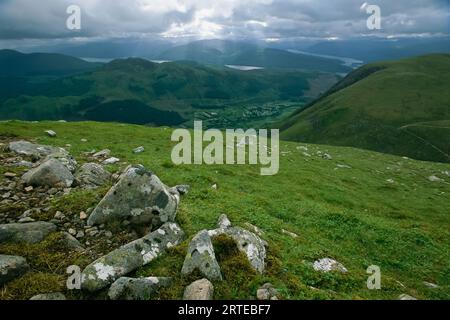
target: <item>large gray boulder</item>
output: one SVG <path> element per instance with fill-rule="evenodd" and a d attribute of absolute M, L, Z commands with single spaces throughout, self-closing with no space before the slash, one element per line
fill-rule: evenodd
<path fill-rule="evenodd" d="M 144 237 L 127 244 L 111 252 L 95 261 L 86 267 L 82 273 L 82 289 L 92 292 L 103 289 L 120 277 L 124 276 L 138 268 L 147 264 L 163 253 L 166 249 L 179 244 L 183 239 L 184 233 L 178 225 L 174 223 L 166 223 L 158 229 Z"/>
<path fill-rule="evenodd" d="M 212 283 L 207 279 L 202 279 L 194 282 L 185 288 L 184 294 L 183 296 L 183 300 L 211 300 L 213 299 L 214 291 L 214 287 Z"/>
<path fill-rule="evenodd" d="M 240 227 L 232 227 L 227 217 L 222 215 L 219 219 L 218 224 L 219 228 L 208 232 L 211 237 L 215 237 L 221 235 L 226 235 L 232 238 L 236 242 L 238 249 L 246 255 L 253 269 L 260 273 L 264 272 L 265 266 L 266 250 L 265 245 L 266 247 L 267 243 L 254 233 Z"/>
<path fill-rule="evenodd" d="M 182 274 L 188 274 L 192 273 L 196 269 L 200 271 L 204 276 L 210 280 L 222 280 L 222 277 L 220 267 L 216 259 L 211 239 L 209 235 L 207 230 L 202 230 L 193 238 L 189 245 L 187 254 L 184 261 L 182 269 Z"/>
<path fill-rule="evenodd" d="M 111 175 L 109 172 L 104 169 L 102 165 L 94 163 L 87 163 L 82 165 L 80 169 L 76 172 L 75 177 L 77 184 L 83 187 L 88 188 L 95 188 L 103 185 L 110 181 Z"/>
<path fill-rule="evenodd" d="M 29 156 L 36 160 L 43 158 L 51 154 L 57 153 L 63 151 L 64 149 L 56 147 L 44 145 L 34 144 L 27 141 L 18 141 L 10 142 L 9 147 L 10 151 L 14 152 L 19 155 L 25 156 Z"/>
<path fill-rule="evenodd" d="M 17 256 L 4 255 L 0 255 L 0 286 L 20 276 L 28 271 L 29 267 L 27 263 L 25 258 Z"/>
<path fill-rule="evenodd" d="M 125 277 L 121 277 L 112 284 L 108 292 L 108 295 L 111 300 L 148 300 L 161 288 L 169 286 L 171 282 L 171 278 L 161 277 L 133 278 Z"/>
<path fill-rule="evenodd" d="M 70 187 L 74 181 L 74 177 L 67 167 L 63 165 L 60 161 L 54 158 L 49 158 L 37 167 L 32 169 L 27 172 L 22 176 L 22 180 L 25 184 L 33 186 L 65 187 Z"/>
<path fill-rule="evenodd" d="M 0 243 L 37 243 L 45 239 L 52 232 L 56 231 L 56 227 L 54 224 L 47 222 L 33 222 L 29 223 L 18 223 L 6 224 L 0 225 Z"/>
<path fill-rule="evenodd" d="M 152 224 L 155 228 L 166 222 L 174 221 L 180 197 L 179 192 L 174 188 L 170 189 L 162 183 L 158 177 L 140 165 L 128 167 L 119 180 L 108 192 L 93 211 L 88 220 L 88 225 L 94 225 L 103 224 L 113 220 L 127 220 L 134 224 Z"/>
<path fill-rule="evenodd" d="M 11 151 L 23 156 L 30 156 L 33 160 L 45 162 L 51 158 L 59 160 L 67 169 L 73 173 L 75 171 L 77 163 L 69 153 L 69 152 L 62 148 L 44 145 L 34 144 L 27 141 L 16 141 L 9 144 L 9 148 Z"/>

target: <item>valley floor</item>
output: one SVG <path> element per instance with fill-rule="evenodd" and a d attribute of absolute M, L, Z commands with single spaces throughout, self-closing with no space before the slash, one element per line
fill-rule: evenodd
<path fill-rule="evenodd" d="M 88 160 L 86 154 L 92 150 L 111 149 L 111 155 L 122 160 L 117 164 L 108 166 L 108 170 L 114 172 L 131 164 L 142 164 L 157 175 L 169 186 L 187 184 L 191 186 L 190 192 L 182 198 L 177 217 L 177 221 L 188 236 L 181 245 L 135 272 L 135 276 L 172 276 L 175 280 L 174 285 L 160 293 L 159 299 L 181 299 L 186 285 L 193 279 L 181 277 L 180 273 L 189 240 L 201 229 L 214 229 L 219 215 L 225 213 L 234 224 L 247 228 L 258 227 L 269 245 L 266 271 L 262 276 L 248 271 L 241 261 L 232 260 L 225 245 L 218 244 L 217 255 L 225 280 L 215 283 L 215 299 L 249 299 L 255 297 L 257 289 L 267 282 L 272 283 L 279 291 L 281 299 L 397 299 L 403 293 L 419 299 L 450 299 L 450 217 L 449 213 L 450 165 L 446 164 L 419 161 L 357 149 L 287 142 L 281 142 L 280 171 L 276 176 L 259 176 L 259 166 L 241 166 L 173 165 L 170 158 L 173 145 L 169 140 L 173 129 L 116 124 L 85 122 L 74 123 L 9 121 L 0 123 L 0 143 L 22 139 L 66 148 L 81 165 Z M 0 299 L 26 299 L 45 291 L 65 291 L 66 267 L 72 263 L 85 267 L 98 255 L 112 249 L 107 245 L 85 238 L 81 242 L 91 241 L 91 255 L 62 254 L 48 242 L 40 247 L 26 247 L 0 244 L 0 254 L 23 254 L 32 264 L 32 271 L 25 277 L 11 282 L 0 290 Z M 60 211 L 67 216 L 75 216 L 93 206 L 106 193 L 107 187 L 88 192 L 74 188 L 70 193 L 50 200 L 50 212 Z M 326 257 L 337 260 L 349 270 L 346 274 L 316 272 L 312 266 L 313 262 Z M 375 264 L 381 268 L 381 290 L 368 290 L 366 283 L 368 276 L 365 269 Z M 21 214 L 22 206 L 0 205 L 0 213 L 4 215 Z M 0 168 L 0 183 L 4 182 L 4 173 L 13 170 L 3 164 Z M 130 240 L 119 232 L 111 241 L 121 243 Z M 71 298 L 100 298 L 84 296 L 77 292 L 65 293 Z M 55 138 L 48 137 L 43 131 L 51 129 L 58 133 Z M 146 151 L 134 155 L 132 149 L 143 145 Z M 43 214 L 37 219 L 48 220 L 54 217 Z M 327 152 L 331 159 L 321 156 Z M 5 150 L 1 158 L 8 158 Z"/>

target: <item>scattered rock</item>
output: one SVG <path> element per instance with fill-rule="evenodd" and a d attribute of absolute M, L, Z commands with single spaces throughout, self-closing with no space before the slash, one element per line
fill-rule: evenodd
<path fill-rule="evenodd" d="M 171 278 L 161 277 L 133 278 L 121 277 L 112 284 L 108 292 L 108 295 L 111 300 L 149 300 L 155 292 L 157 292 L 161 288 L 169 286 L 171 282 Z"/>
<path fill-rule="evenodd" d="M 28 271 L 29 267 L 27 263 L 25 258 L 17 256 L 4 255 L 0 255 L 0 286 L 20 276 Z"/>
<path fill-rule="evenodd" d="M 213 184 L 211 187 L 212 189 L 217 190 L 218 189 L 218 185 L 217 184 Z"/>
<path fill-rule="evenodd" d="M 50 158 L 37 167 L 32 169 L 25 173 L 22 177 L 23 182 L 28 185 L 35 186 L 46 186 L 55 187 L 59 186 L 70 187 L 75 179 L 72 174 L 58 159 Z"/>
<path fill-rule="evenodd" d="M 17 176 L 17 174 L 9 172 L 5 172 L 7 173 L 4 173 L 4 177 L 7 178 L 13 178 Z"/>
<path fill-rule="evenodd" d="M 427 287 L 431 289 L 436 289 L 440 287 L 436 284 L 424 281 L 423 284 Z"/>
<path fill-rule="evenodd" d="M 348 165 L 337 164 L 337 168 L 346 169 L 352 169 L 352 167 Z"/>
<path fill-rule="evenodd" d="M 134 153 L 136 154 L 141 153 L 145 151 L 145 148 L 141 146 L 136 148 L 133 150 L 133 154 Z"/>
<path fill-rule="evenodd" d="M 33 186 L 29 186 L 24 189 L 26 192 L 30 192 L 34 190 L 34 187 Z"/>
<path fill-rule="evenodd" d="M 188 185 L 178 185 L 174 187 L 180 195 L 184 195 L 188 193 L 189 192 L 190 186 Z"/>
<path fill-rule="evenodd" d="M 83 210 L 82 212 L 80 212 L 79 216 L 80 220 L 84 220 L 87 219 L 88 216 L 87 215 Z"/>
<path fill-rule="evenodd" d="M 434 175 L 433 175 L 429 177 L 428 176 L 428 180 L 431 182 L 440 182 L 444 181 L 444 180 Z"/>
<path fill-rule="evenodd" d="M 213 285 L 208 279 L 204 278 L 205 279 L 198 280 L 194 282 L 185 288 L 184 294 L 183 296 L 183 300 L 212 300 L 213 298 L 214 291 L 214 287 Z"/>
<path fill-rule="evenodd" d="M 104 166 L 105 165 L 109 165 L 114 164 L 120 162 L 120 159 L 114 157 L 110 157 L 112 158 L 109 158 L 103 161 Z"/>
<path fill-rule="evenodd" d="M 98 152 L 93 154 L 93 157 L 96 158 L 106 158 L 110 155 L 111 151 L 109 149 L 106 149 L 102 150 Z"/>
<path fill-rule="evenodd" d="M 6 224 L 0 225 L 0 242 L 13 243 L 18 243 L 22 242 L 27 243 L 37 243 L 41 241 L 48 235 L 56 230 L 56 226 L 54 224 L 46 222 L 33 222 L 29 223 L 16 223 Z"/>
<path fill-rule="evenodd" d="M 343 273 L 346 273 L 348 270 L 340 263 L 335 260 L 328 258 L 324 258 L 314 262 L 313 266 L 314 270 L 318 271 L 327 272 L 335 271 Z"/>
<path fill-rule="evenodd" d="M 257 299 L 260 300 L 278 300 L 277 293 L 278 295 L 278 291 L 269 283 L 267 283 L 257 290 Z"/>
<path fill-rule="evenodd" d="M 77 239 L 67 232 L 62 232 L 62 236 L 64 240 L 67 247 L 72 250 L 79 251 L 84 251 L 84 249 L 80 242 Z"/>
<path fill-rule="evenodd" d="M 185 258 L 181 272 L 184 274 L 189 274 L 198 269 L 204 276 L 210 280 L 222 280 L 222 276 L 221 274 L 220 267 L 216 259 L 211 239 L 209 235 L 207 230 L 202 230 L 192 239 L 189 245 L 187 254 Z"/>
<path fill-rule="evenodd" d="M 89 216 L 88 225 L 102 224 L 110 220 L 128 220 L 135 224 L 151 223 L 153 226 L 157 227 L 166 222 L 174 221 L 180 197 L 179 193 L 174 191 L 170 192 L 168 188 L 163 184 L 157 176 L 148 171 L 142 166 L 129 166 L 119 180 L 108 192 Z"/>
<path fill-rule="evenodd" d="M 35 219 L 34 219 L 30 217 L 25 217 L 20 219 L 19 218 L 18 223 L 26 223 L 35 222 Z"/>
<path fill-rule="evenodd" d="M 46 134 L 51 137 L 56 137 L 57 133 L 52 130 L 48 130 L 44 132 L 46 133 Z"/>
<path fill-rule="evenodd" d="M 55 292 L 57 293 L 38 294 L 29 299 L 32 300 L 39 300 L 46 301 L 59 300 L 61 301 L 66 299 L 65 295 L 59 292 Z"/>
<path fill-rule="evenodd" d="M 71 228 L 69 228 L 68 233 L 73 236 L 74 236 L 78 233 L 77 232 L 75 229 Z"/>
<path fill-rule="evenodd" d="M 320 156 L 324 159 L 327 160 L 331 160 L 333 159 L 331 155 L 327 153 L 324 153 Z"/>
<path fill-rule="evenodd" d="M 402 294 L 397 298 L 400 300 L 417 300 L 416 298 L 406 294 Z"/>
<path fill-rule="evenodd" d="M 298 235 L 292 232 L 288 231 L 284 229 L 282 229 L 282 233 L 287 235 L 295 239 L 296 238 L 298 238 Z"/>
<path fill-rule="evenodd" d="M 107 171 L 101 165 L 93 163 L 86 163 L 76 172 L 75 177 L 77 184 L 83 187 L 88 188 L 95 188 L 103 185 L 107 183 L 111 178 L 111 174 Z"/>
<path fill-rule="evenodd" d="M 163 253 L 166 249 L 179 244 L 183 239 L 184 233 L 176 223 L 166 223 L 155 231 L 142 238 L 127 244 L 111 252 L 95 261 L 85 268 L 82 274 L 82 289 L 92 292 L 103 289 L 120 277 L 124 276 L 140 267 L 144 266 Z"/>

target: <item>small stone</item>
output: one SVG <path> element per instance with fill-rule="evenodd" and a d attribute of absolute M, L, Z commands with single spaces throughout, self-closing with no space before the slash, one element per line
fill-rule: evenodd
<path fill-rule="evenodd" d="M 213 184 L 211 187 L 212 189 L 217 190 L 218 189 L 218 185 L 217 184 Z"/>
<path fill-rule="evenodd" d="M 102 150 L 94 154 L 93 157 L 98 158 L 103 158 L 101 157 L 105 158 L 109 156 L 111 152 L 109 149 L 105 149 L 103 150 Z"/>
<path fill-rule="evenodd" d="M 106 231 L 105 234 L 106 239 L 107 238 L 111 238 L 113 235 L 111 231 Z"/>
<path fill-rule="evenodd" d="M 214 287 L 213 285 L 208 279 L 204 278 L 205 279 L 198 280 L 187 286 L 184 292 L 183 299 L 184 300 L 212 300 L 213 298 L 214 291 Z"/>
<path fill-rule="evenodd" d="M 46 133 L 46 134 L 51 137 L 56 137 L 57 133 L 52 130 L 48 130 L 44 132 Z"/>
<path fill-rule="evenodd" d="M 27 263 L 25 258 L 17 256 L 4 255 L 0 255 L 0 286 L 20 276 L 29 270 L 29 266 Z"/>
<path fill-rule="evenodd" d="M 88 140 L 84 138 L 83 137 L 80 141 L 84 143 L 88 141 Z"/>
<path fill-rule="evenodd" d="M 11 172 L 8 172 L 4 173 L 4 176 L 7 178 L 13 178 L 17 176 L 17 174 Z"/>
<path fill-rule="evenodd" d="M 26 217 L 21 219 L 20 220 L 19 218 L 18 223 L 26 223 L 35 222 L 35 219 L 34 219 L 30 217 Z"/>
<path fill-rule="evenodd" d="M 401 294 L 398 299 L 401 300 L 417 300 L 416 298 L 406 294 Z"/>
<path fill-rule="evenodd" d="M 278 295 L 278 291 L 274 288 L 272 284 L 268 283 L 267 283 L 257 290 L 257 299 L 260 300 L 278 300 L 277 293 Z"/>
<path fill-rule="evenodd" d="M 65 216 L 61 211 L 57 211 L 55 214 L 54 218 L 60 220 L 64 218 L 65 218 Z"/>
<path fill-rule="evenodd" d="M 120 160 L 120 159 L 114 157 L 110 157 L 112 158 L 109 158 L 104 161 L 103 160 L 103 164 L 108 165 L 114 164 L 121 161 Z"/>
<path fill-rule="evenodd" d="M 30 300 L 40 300 L 44 301 L 59 300 L 66 300 L 66 298 L 62 293 L 56 292 L 58 293 L 53 293 L 41 294 L 33 296 Z"/>
<path fill-rule="evenodd" d="M 84 237 L 85 235 L 83 231 L 78 231 L 76 234 L 76 238 L 79 239 Z"/>
<path fill-rule="evenodd" d="M 434 175 L 433 175 L 429 177 L 428 176 L 428 180 L 431 182 L 440 182 L 444 181 L 444 180 Z"/>
<path fill-rule="evenodd" d="M 314 262 L 313 266 L 314 270 L 319 271 L 325 272 L 336 271 L 343 273 L 346 273 L 348 270 L 340 263 L 335 260 L 328 258 L 324 258 Z"/>
<path fill-rule="evenodd" d="M 84 220 L 87 219 L 87 214 L 83 211 L 81 211 L 79 216 L 80 220 Z"/>
<path fill-rule="evenodd" d="M 295 239 L 296 238 L 298 238 L 298 235 L 292 232 L 288 231 L 284 229 L 282 229 L 282 233 L 287 235 Z"/>
<path fill-rule="evenodd" d="M 440 287 L 436 284 L 424 281 L 423 284 L 427 287 L 431 289 L 436 289 Z"/>
<path fill-rule="evenodd" d="M 138 147 L 133 150 L 134 151 L 132 152 L 136 154 L 141 153 L 145 151 L 145 148 L 142 146 Z"/>
<path fill-rule="evenodd" d="M 68 230 L 68 233 L 73 236 L 77 235 L 77 231 L 75 229 L 71 228 Z"/>
<path fill-rule="evenodd" d="M 24 189 L 26 192 L 30 192 L 34 190 L 34 187 L 33 186 L 29 186 Z"/>

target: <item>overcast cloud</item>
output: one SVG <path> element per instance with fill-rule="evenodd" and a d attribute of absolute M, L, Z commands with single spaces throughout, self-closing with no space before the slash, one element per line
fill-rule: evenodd
<path fill-rule="evenodd" d="M 22 39 L 35 40 L 66 39 L 70 38 L 76 40 L 94 38 L 126 37 L 131 36 L 162 37 L 176 39 L 189 37 L 193 38 L 254 39 L 271 41 L 304 38 L 344 38 L 374 34 L 383 36 L 404 35 L 416 36 L 422 35 L 450 34 L 450 0 L 368 0 L 368 4 L 378 4 L 382 11 L 382 30 L 374 32 L 366 28 L 367 14 L 359 9 L 365 0 L 194 0 L 37 0 L 0 0 L 0 39 L 8 41 Z M 66 27 L 66 8 L 72 4 L 80 5 L 82 12 L 82 28 L 78 31 L 69 31 Z"/>

